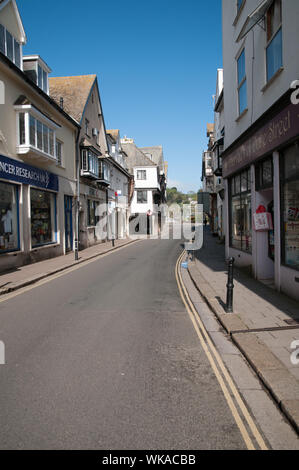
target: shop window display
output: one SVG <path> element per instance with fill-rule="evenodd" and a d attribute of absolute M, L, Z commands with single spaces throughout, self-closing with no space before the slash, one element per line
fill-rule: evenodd
<path fill-rule="evenodd" d="M 252 221 L 251 198 L 251 185 L 250 170 L 246 170 L 231 179 L 231 247 L 250 253 L 252 250 L 252 226 L 251 219 Z"/>
<path fill-rule="evenodd" d="M 3 183 L 1 181 L 0 186 L 0 252 L 14 251 L 19 249 L 19 237 L 18 214 L 18 188 L 16 185 Z"/>
<path fill-rule="evenodd" d="M 55 196 L 52 192 L 43 191 L 35 189 L 31 189 L 31 235 L 32 247 L 55 242 L 56 233 L 55 228 L 56 215 L 55 202 Z"/>
<path fill-rule="evenodd" d="M 282 235 L 282 256 L 284 264 L 299 270 L 299 147 L 298 143 L 291 146 L 284 151 L 282 155 L 283 176 L 282 199 L 283 224 Z"/>

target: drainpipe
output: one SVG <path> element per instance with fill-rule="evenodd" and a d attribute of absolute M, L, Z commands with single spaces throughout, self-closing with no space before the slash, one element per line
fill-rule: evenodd
<path fill-rule="evenodd" d="M 77 200 L 76 203 L 76 216 L 75 214 L 76 222 L 75 245 L 75 260 L 77 261 L 79 258 L 79 218 L 80 196 L 80 168 L 79 147 L 79 140 L 81 129 L 80 127 L 77 132 L 76 143 L 76 172 L 77 176 L 76 187 L 76 196 Z"/>

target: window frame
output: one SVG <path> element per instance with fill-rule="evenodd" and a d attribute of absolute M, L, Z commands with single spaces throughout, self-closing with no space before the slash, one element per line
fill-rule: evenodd
<path fill-rule="evenodd" d="M 246 59 L 245 46 L 244 44 L 236 57 L 236 65 L 237 65 L 236 69 L 237 77 L 237 91 L 238 101 L 237 99 L 238 105 L 238 117 L 240 117 L 248 108 L 247 85 L 246 64 Z M 244 84 L 245 86 L 246 84 L 246 103 L 245 107 L 241 111 L 240 106 L 240 91 Z M 241 57 L 244 53 L 244 74 L 243 78 L 239 81 L 239 61 Z"/>
<path fill-rule="evenodd" d="M 299 267 L 292 265 L 286 263 L 285 248 L 286 247 L 285 242 L 286 240 L 284 215 L 285 205 L 285 194 L 284 190 L 286 184 L 293 182 L 299 181 L 299 172 L 294 173 L 292 176 L 288 177 L 285 176 L 285 157 L 284 152 L 290 147 L 294 145 L 298 145 L 299 150 L 299 141 L 297 141 L 292 144 L 283 148 L 280 152 L 279 158 L 280 188 L 280 226 L 281 236 L 280 253 L 281 265 L 287 268 L 292 269 L 299 272 Z"/>
<path fill-rule="evenodd" d="M 139 204 L 147 204 L 148 202 L 148 191 L 143 189 L 137 189 L 136 192 L 136 203 Z M 146 195 L 146 200 L 141 201 L 141 203 L 138 199 L 138 195 L 141 193 L 145 193 Z"/>
<path fill-rule="evenodd" d="M 3 250 L 0 250 L 0 257 L 2 253 L 3 254 L 8 253 L 17 252 L 21 250 L 21 241 L 20 237 L 21 233 L 20 220 L 20 197 L 22 188 L 20 184 L 16 184 L 9 181 L 7 181 L 1 180 L 0 183 L 7 185 L 13 186 L 13 187 L 15 191 L 16 204 L 17 214 L 17 244 L 16 248 Z"/>
<path fill-rule="evenodd" d="M 273 2 L 268 9 L 266 13 L 266 19 L 265 24 L 266 22 L 265 36 L 266 40 L 265 49 L 265 68 L 266 84 L 268 84 L 283 67 L 283 38 L 281 37 L 281 64 L 269 78 L 268 75 L 268 59 L 267 61 L 268 55 L 267 57 L 268 50 L 273 41 L 276 37 L 279 32 L 281 31 L 281 35 L 282 35 L 282 4 L 281 0 L 280 1 L 280 21 L 277 26 L 273 31 L 271 35 L 268 40 L 268 13 L 273 6 L 274 6 L 275 9 L 275 4 L 276 0 L 273 1 Z"/>
<path fill-rule="evenodd" d="M 147 177 L 147 173 L 146 170 L 142 169 L 143 170 L 137 170 L 137 176 L 136 174 L 137 180 L 142 181 L 146 181 Z M 139 174 L 142 173 L 142 177 L 139 177 Z"/>
<path fill-rule="evenodd" d="M 22 45 L 15 37 L 10 31 L 8 31 L 6 27 L 1 23 L 0 26 L 3 28 L 4 32 L 4 51 L 2 53 L 12 62 L 21 70 L 23 70 L 23 63 L 22 59 L 23 55 L 22 50 Z M 7 43 L 7 32 L 12 38 L 12 59 L 8 56 Z M 16 56 L 16 44 L 18 44 L 19 48 L 19 64 L 17 63 Z"/>
<path fill-rule="evenodd" d="M 38 187 L 32 186 L 30 186 L 30 240 L 31 250 L 35 249 L 40 247 L 53 245 L 58 243 L 57 217 L 57 193 L 52 191 L 46 190 Z M 32 240 L 32 230 L 31 221 L 32 217 L 31 210 L 32 212 L 31 199 L 31 191 L 33 190 L 50 194 L 53 201 L 53 207 L 51 207 L 51 211 L 53 211 L 53 220 L 51 218 L 51 223 L 53 222 L 53 226 L 51 227 L 52 235 L 52 240 L 51 242 L 39 243 L 33 245 Z"/>
<path fill-rule="evenodd" d="M 251 166 L 243 169 L 238 173 L 232 176 L 229 181 L 229 244 L 230 248 L 240 251 L 247 254 L 252 255 L 252 192 L 252 185 Z M 239 197 L 239 203 L 241 208 L 243 206 L 242 199 L 250 194 L 251 202 L 251 215 L 250 219 L 251 227 L 251 246 L 250 250 L 243 249 L 244 230 L 242 231 L 241 236 L 241 247 L 239 248 L 233 246 L 232 221 L 233 223 L 233 199 Z M 246 191 L 242 191 L 242 176 L 247 173 L 246 177 L 247 181 L 247 187 Z M 238 192 L 235 187 L 235 184 L 237 177 L 239 182 Z"/>

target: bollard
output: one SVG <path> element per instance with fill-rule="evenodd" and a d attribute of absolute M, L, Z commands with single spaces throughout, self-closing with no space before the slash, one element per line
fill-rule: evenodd
<path fill-rule="evenodd" d="M 228 313 L 232 313 L 233 311 L 233 291 L 234 287 L 233 280 L 233 275 L 234 263 L 235 259 L 231 256 L 228 260 L 228 273 L 227 292 L 226 311 Z"/>
<path fill-rule="evenodd" d="M 115 247 L 115 240 L 116 239 L 112 238 L 112 247 Z"/>

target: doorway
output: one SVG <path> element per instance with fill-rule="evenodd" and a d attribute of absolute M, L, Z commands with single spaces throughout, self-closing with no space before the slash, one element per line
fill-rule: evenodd
<path fill-rule="evenodd" d="M 73 230 L 72 211 L 72 199 L 74 199 L 70 196 L 66 196 L 66 194 L 64 198 L 65 208 L 65 251 L 68 252 L 73 250 Z"/>

